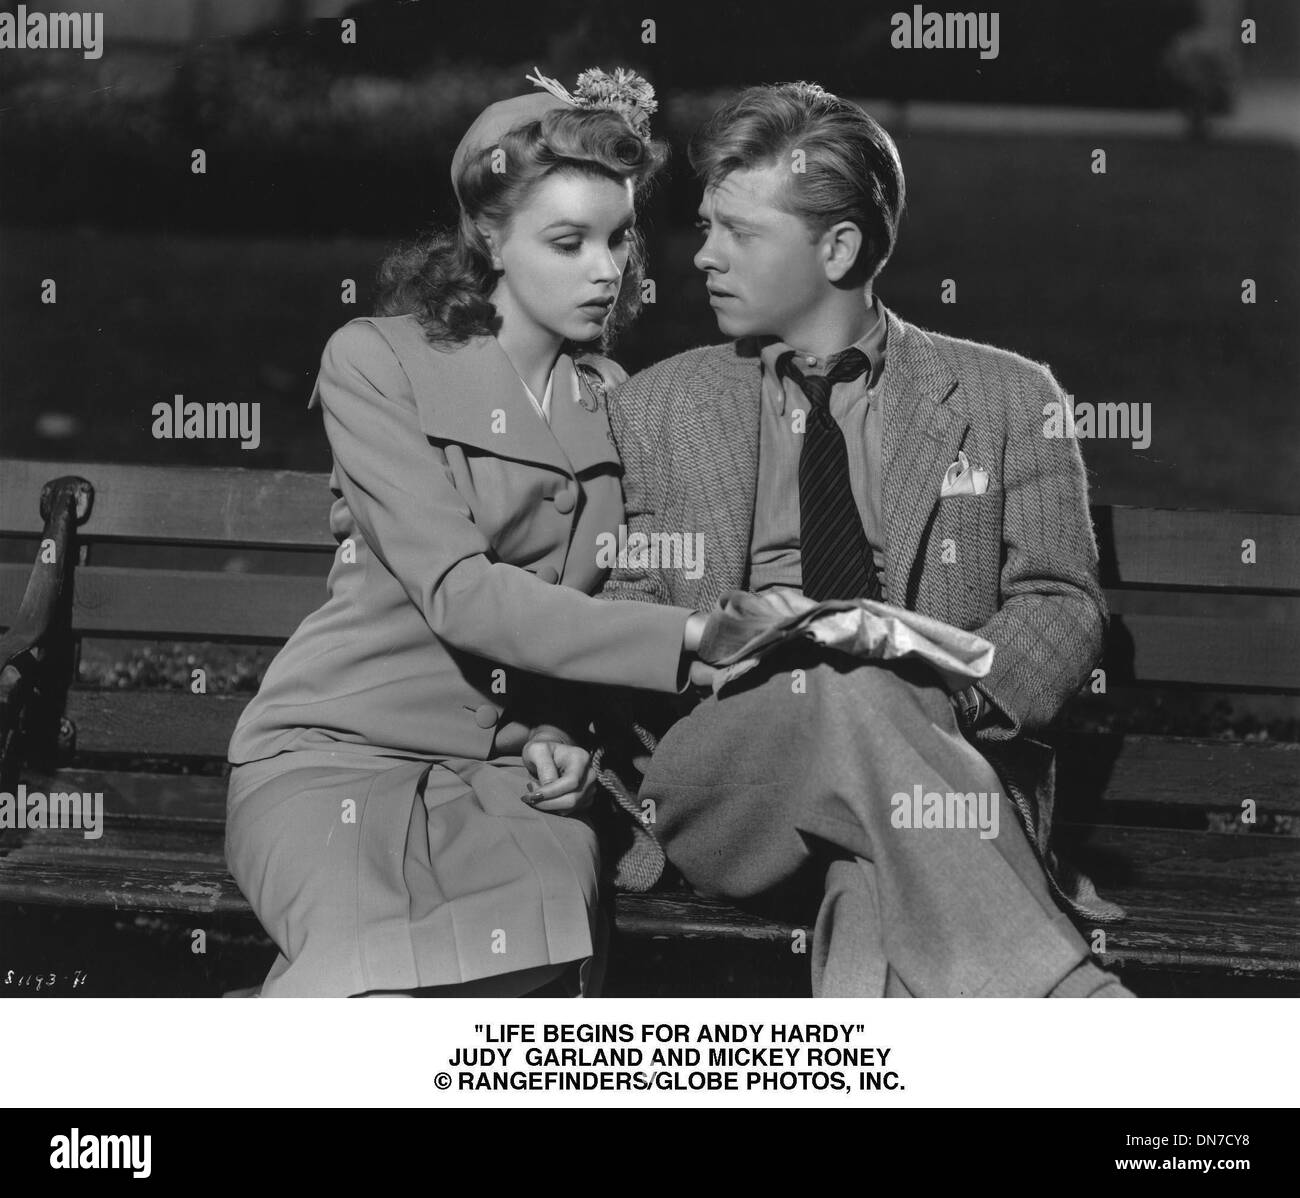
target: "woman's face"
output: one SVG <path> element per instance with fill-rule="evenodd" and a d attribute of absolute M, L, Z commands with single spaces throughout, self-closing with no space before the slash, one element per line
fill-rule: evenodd
<path fill-rule="evenodd" d="M 600 337 L 617 297 L 630 254 L 630 239 L 635 216 L 632 182 L 569 172 L 551 173 L 535 186 L 505 230 L 493 230 L 493 243 L 502 273 L 492 297 L 506 327 L 526 322 L 558 338 L 584 343 Z"/>

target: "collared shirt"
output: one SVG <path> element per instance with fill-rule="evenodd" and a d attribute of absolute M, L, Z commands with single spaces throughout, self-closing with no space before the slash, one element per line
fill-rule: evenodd
<path fill-rule="evenodd" d="M 574 403 L 582 403 L 582 398 L 578 374 L 570 359 L 562 359 L 557 362 L 548 376 L 544 395 L 540 402 L 520 375 L 520 382 L 533 408 L 545 423 L 550 424 L 552 405 L 552 397 L 556 383 L 556 372 L 561 369 L 561 361 L 567 361 L 567 369 L 561 371 L 560 388 L 566 387 Z"/>
<path fill-rule="evenodd" d="M 761 349 L 762 381 L 758 476 L 754 522 L 750 551 L 750 590 L 756 592 L 772 586 L 802 587 L 798 475 L 803 433 L 795 431 L 794 412 L 801 409 L 805 427 L 810 404 L 793 378 L 777 376 L 777 360 L 793 347 L 776 340 Z M 853 346 L 866 354 L 871 368 L 858 379 L 833 385 L 828 406 L 845 436 L 851 488 L 883 587 L 884 570 L 881 467 L 882 419 L 876 389 L 884 364 L 886 325 L 882 309 L 873 299 L 876 322 Z M 796 351 L 794 362 L 803 374 L 825 373 L 828 363 Z"/>
<path fill-rule="evenodd" d="M 548 376 L 543 398 L 540 402 L 521 377 L 520 381 L 534 409 L 544 422 L 549 424 L 555 371 L 554 367 Z M 576 371 L 574 382 L 576 389 Z"/>

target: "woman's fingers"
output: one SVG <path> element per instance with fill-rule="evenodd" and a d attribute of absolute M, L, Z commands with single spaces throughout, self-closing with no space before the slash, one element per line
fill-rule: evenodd
<path fill-rule="evenodd" d="M 549 744 L 558 775 L 555 779 L 536 788 L 528 797 L 535 810 L 557 814 L 570 814 L 589 806 L 594 793 L 596 779 L 590 764 L 590 754 L 584 749 L 575 745 Z"/>
<path fill-rule="evenodd" d="M 691 685 L 704 688 L 712 688 L 715 676 L 718 672 L 717 668 L 700 660 L 697 660 L 691 663 L 689 670 L 689 677 Z"/>
<path fill-rule="evenodd" d="M 534 798 L 551 799 L 580 790 L 584 773 L 590 759 L 586 750 L 577 746 L 548 743 L 554 765 L 551 780 L 539 776 L 540 785 L 534 793 Z"/>
<path fill-rule="evenodd" d="M 579 813 L 587 809 L 591 804 L 593 795 L 588 792 L 581 792 L 577 794 L 565 795 L 555 799 L 530 804 L 535 810 L 549 814 L 564 815 L 570 815 Z"/>
<path fill-rule="evenodd" d="M 542 788 L 552 783 L 560 776 L 555 759 L 555 750 L 561 746 L 554 742 L 542 740 L 534 740 L 525 745 L 522 754 L 523 760 Z"/>

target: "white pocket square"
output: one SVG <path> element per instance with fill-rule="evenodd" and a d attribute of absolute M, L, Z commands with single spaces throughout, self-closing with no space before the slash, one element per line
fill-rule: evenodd
<path fill-rule="evenodd" d="M 972 467 L 964 451 L 959 451 L 957 460 L 948 467 L 942 479 L 941 498 L 959 495 L 981 495 L 987 491 L 989 478 L 988 472 L 980 468 Z"/>

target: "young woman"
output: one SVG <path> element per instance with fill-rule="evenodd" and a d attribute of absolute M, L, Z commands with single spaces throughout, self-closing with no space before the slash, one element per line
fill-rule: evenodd
<path fill-rule="evenodd" d="M 579 722 L 564 717 L 566 686 L 607 683 L 676 692 L 704 619 L 681 607 L 596 600 L 598 537 L 621 523 L 620 466 L 604 409 L 566 350 L 599 344 L 638 307 L 640 264 L 634 201 L 664 158 L 647 130 L 654 94 L 643 79 L 584 72 L 575 95 L 539 76 L 544 91 L 491 105 L 470 127 L 452 159 L 452 181 L 462 208 L 456 228 L 396 253 L 383 265 L 380 315 L 346 323 L 327 342 L 315 392 L 333 454 L 331 529 L 338 543 L 324 606 L 306 618 L 275 659 L 231 739 L 227 837 L 229 868 L 281 952 L 261 990 L 262 995 L 356 995 L 381 993 L 516 994 L 572 981 L 596 952 L 598 849 L 585 812 L 595 785 Z"/>

